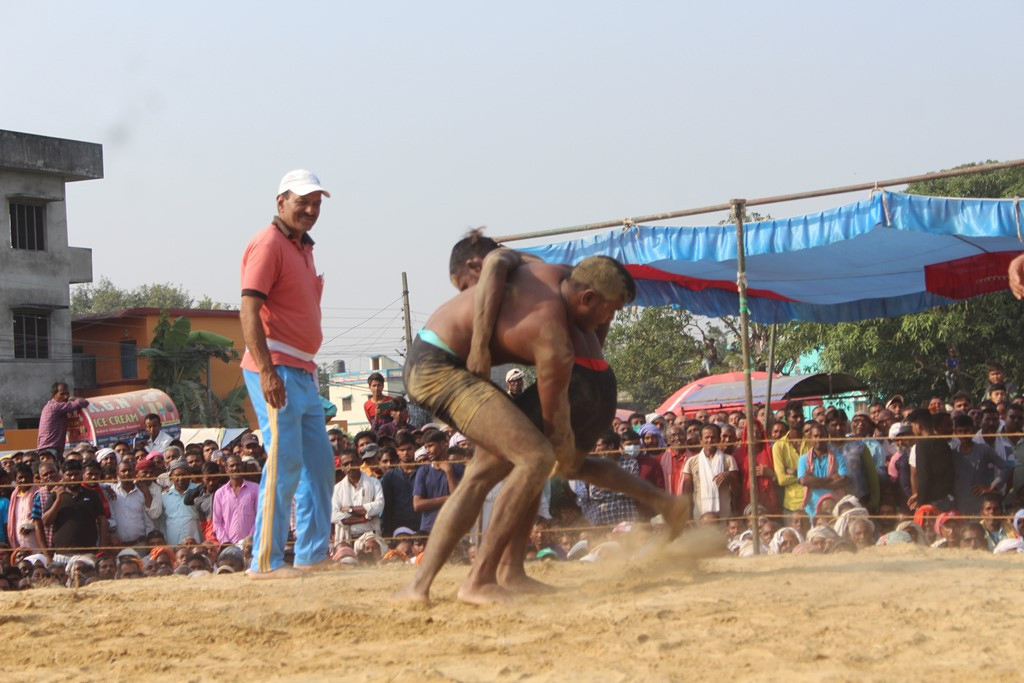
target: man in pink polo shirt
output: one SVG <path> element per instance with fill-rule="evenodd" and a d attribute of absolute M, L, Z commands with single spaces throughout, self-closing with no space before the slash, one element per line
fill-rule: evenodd
<path fill-rule="evenodd" d="M 242 367 L 248 391 L 259 420 L 267 454 L 259 489 L 250 578 L 296 577 L 327 558 L 331 521 L 331 498 L 333 483 L 333 452 L 324 427 L 325 419 L 319 395 L 314 357 L 322 341 L 320 302 L 324 282 L 315 269 L 309 233 L 318 219 L 322 198 L 330 196 L 315 175 L 305 170 L 294 170 L 282 177 L 277 197 L 277 214 L 270 225 L 253 237 L 243 254 L 241 274 L 241 319 L 246 346 Z M 284 552 L 293 497 L 296 505 L 295 568 L 285 565 Z"/>
<path fill-rule="evenodd" d="M 256 512 L 258 508 L 258 486 L 244 478 L 244 471 L 240 456 L 231 453 L 225 460 L 228 483 L 217 490 L 213 497 L 212 510 L 212 518 L 214 533 L 220 543 L 237 543 L 252 535 L 254 531 Z"/>

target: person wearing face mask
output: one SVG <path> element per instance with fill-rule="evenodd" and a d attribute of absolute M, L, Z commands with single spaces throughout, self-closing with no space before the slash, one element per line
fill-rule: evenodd
<path fill-rule="evenodd" d="M 658 458 L 667 446 L 658 428 L 652 424 L 647 423 L 641 428 L 639 434 L 629 431 L 621 437 L 623 457 L 630 457 L 636 461 L 638 477 L 646 481 L 659 490 L 664 490 L 665 486 L 664 472 Z M 658 513 L 641 502 L 637 505 L 643 517 L 649 518 Z"/>
<path fill-rule="evenodd" d="M 626 495 L 589 484 L 581 480 L 571 480 L 570 487 L 577 499 L 577 503 L 588 523 L 594 526 L 613 526 L 621 522 L 640 520 L 641 514 L 635 501 Z M 638 465 L 634 453 L 639 447 L 639 437 L 629 430 L 624 436 L 632 441 L 624 442 L 612 431 L 597 439 L 594 450 L 595 454 L 616 462 L 622 470 L 634 475 L 638 475 Z M 630 454 L 626 453 L 624 443 L 630 445 Z"/>

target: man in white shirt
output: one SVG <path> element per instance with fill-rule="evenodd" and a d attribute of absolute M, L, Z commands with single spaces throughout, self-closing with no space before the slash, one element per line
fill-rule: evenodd
<path fill-rule="evenodd" d="M 147 485 L 145 490 L 135 485 L 135 468 L 131 461 L 122 460 L 118 467 L 119 482 L 112 487 L 115 497 L 110 503 L 111 514 L 116 523 L 116 532 L 121 545 L 130 546 L 145 544 L 146 535 L 155 528 L 154 522 L 147 510 L 152 504 L 152 493 Z"/>
<path fill-rule="evenodd" d="M 169 446 L 173 440 L 172 436 L 162 429 L 162 422 L 160 416 L 154 413 L 150 413 L 144 417 L 144 430 L 135 443 L 136 447 L 142 446 L 149 452 L 157 451 L 162 452 Z"/>
<path fill-rule="evenodd" d="M 1011 467 L 1015 465 L 1014 458 L 1014 444 L 1000 433 L 1000 421 L 997 409 L 993 406 L 988 406 L 982 409 L 981 428 L 973 438 L 974 443 L 986 445 L 993 449 L 1000 458 L 1008 463 Z"/>
<path fill-rule="evenodd" d="M 141 489 L 148 489 L 150 502 L 147 502 L 146 513 L 155 524 L 163 515 L 162 495 L 163 489 L 155 480 L 159 473 L 152 461 L 150 455 L 135 462 L 134 467 L 136 486 Z"/>
<path fill-rule="evenodd" d="M 693 495 L 693 518 L 697 519 L 702 515 L 709 512 L 717 513 L 722 518 L 732 516 L 732 488 L 738 481 L 738 469 L 734 457 L 725 453 L 719 447 L 721 440 L 721 429 L 716 423 L 709 423 L 702 428 L 701 435 L 702 451 L 685 462 L 683 474 L 683 493 Z"/>
<path fill-rule="evenodd" d="M 351 541 L 369 530 L 381 535 L 380 517 L 384 509 L 384 498 L 382 486 L 377 478 L 364 475 L 360 470 L 360 461 L 353 449 L 347 449 L 342 452 L 339 465 L 344 477 L 334 488 L 332 499 L 332 521 L 335 525 L 335 541 Z"/>

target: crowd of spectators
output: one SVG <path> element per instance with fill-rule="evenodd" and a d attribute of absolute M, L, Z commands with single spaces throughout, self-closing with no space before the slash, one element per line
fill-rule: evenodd
<path fill-rule="evenodd" d="M 995 365 L 984 397 L 977 403 L 963 392 L 946 400 L 935 396 L 919 408 L 898 395 L 848 416 L 843 409 L 792 402 L 772 416 L 760 405 L 751 421 L 759 527 L 748 528 L 752 511 L 746 416 L 742 410 L 698 410 L 685 415 L 635 413 L 626 420 L 615 419 L 593 453 L 616 461 L 621 468 L 667 493 L 692 496 L 692 527 L 720 534 L 723 551 L 741 555 L 855 551 L 866 546 L 910 543 L 1024 553 L 1024 397 L 1010 390 Z M 183 445 L 163 430 L 158 415 L 148 415 L 140 438 L 98 449 L 85 443 L 66 449 L 46 448 L 3 455 L 0 467 L 0 548 L 0 589 L 12 590 L 44 585 L 82 585 L 99 580 L 242 571 L 249 564 L 260 474 L 267 455 L 255 434 L 246 434 L 225 448 L 213 441 Z M 379 386 L 365 408 L 371 428 L 351 436 L 337 429 L 327 431 L 335 457 L 331 558 L 339 567 L 418 562 L 440 508 L 459 482 L 474 445 L 439 423 L 413 425 L 404 398 L 383 396 Z M 551 478 L 545 489 L 531 541 L 530 558 L 595 561 L 662 534 L 665 522 L 628 496 L 578 481 Z M 500 484 L 490 494 L 475 528 L 453 560 L 472 562 L 476 542 L 487 527 Z M 523 374 L 513 370 L 507 379 L 510 390 L 521 390 Z M 69 403 L 69 397 L 55 388 L 54 401 Z"/>
<path fill-rule="evenodd" d="M 752 510 L 749 477 L 746 415 L 741 411 L 699 410 L 684 416 L 637 413 L 615 427 L 620 441 L 600 444 L 598 448 L 617 449 L 631 472 L 643 471 L 642 456 L 631 455 L 638 450 L 655 458 L 661 466 L 661 477 L 648 466 L 649 481 L 677 494 L 692 493 L 694 524 L 724 532 L 730 551 L 740 555 L 848 551 L 872 545 L 913 543 L 945 548 L 985 549 L 995 553 L 1024 552 L 1024 439 L 1024 397 L 1005 381 L 1002 367 L 992 362 L 985 395 L 977 402 L 964 392 L 947 399 L 935 396 L 918 406 L 899 395 L 870 404 L 850 417 L 843 409 L 792 402 L 772 416 L 759 405 L 751 425 L 754 436 L 754 477 L 758 506 L 758 529 L 749 529 Z M 582 507 L 589 521 L 610 524 L 631 521 L 632 509 L 614 492 L 591 492 L 579 482 L 572 485 L 592 500 L 599 493 L 615 514 L 602 517 Z"/>

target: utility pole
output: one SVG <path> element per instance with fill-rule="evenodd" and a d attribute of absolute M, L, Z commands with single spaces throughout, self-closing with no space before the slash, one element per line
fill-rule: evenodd
<path fill-rule="evenodd" d="M 407 274 L 403 270 L 402 275 L 402 287 L 404 314 L 405 333 L 406 345 L 406 357 L 413 342 L 412 338 L 410 313 L 409 294 L 407 280 Z"/>

